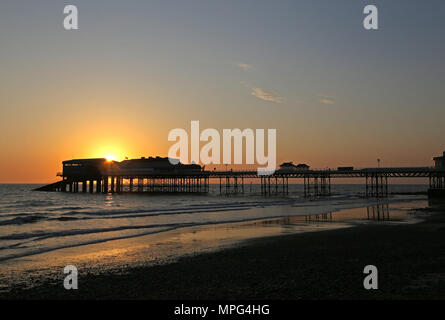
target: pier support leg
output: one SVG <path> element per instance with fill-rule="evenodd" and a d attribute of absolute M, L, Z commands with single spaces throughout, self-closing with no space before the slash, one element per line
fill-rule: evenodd
<path fill-rule="evenodd" d="M 278 194 L 278 179 L 279 178 L 275 177 L 275 194 L 279 195 Z"/>
<path fill-rule="evenodd" d="M 388 176 L 383 174 L 371 174 L 370 176 L 366 175 L 365 178 L 366 181 L 365 192 L 366 197 L 388 197 L 389 192 L 388 191 Z"/>
<path fill-rule="evenodd" d="M 103 191 L 106 195 L 109 191 L 108 189 L 109 183 L 109 177 L 107 176 L 106 175 L 103 179 Z"/>
<path fill-rule="evenodd" d="M 244 177 L 241 178 L 242 190 L 242 194 L 244 194 Z"/>
<path fill-rule="evenodd" d="M 101 179 L 97 179 L 96 184 L 96 193 L 101 193 Z"/>

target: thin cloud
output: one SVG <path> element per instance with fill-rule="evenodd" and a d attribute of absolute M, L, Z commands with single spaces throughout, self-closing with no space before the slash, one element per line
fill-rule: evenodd
<path fill-rule="evenodd" d="M 260 99 L 277 103 L 282 103 L 284 100 L 285 99 L 277 94 L 277 93 L 260 88 L 252 88 L 251 95 L 252 95 Z"/>
<path fill-rule="evenodd" d="M 318 95 L 321 99 L 320 98 L 319 102 L 324 104 L 331 105 L 335 104 L 335 100 L 332 98 L 328 96 L 324 95 Z"/>
<path fill-rule="evenodd" d="M 331 105 L 335 103 L 335 101 L 331 99 L 323 98 L 325 99 L 321 99 L 320 101 L 321 103 Z"/>
<path fill-rule="evenodd" d="M 246 71 L 251 71 L 253 68 L 253 66 L 249 64 L 245 63 L 238 63 L 237 66 L 243 70 Z"/>

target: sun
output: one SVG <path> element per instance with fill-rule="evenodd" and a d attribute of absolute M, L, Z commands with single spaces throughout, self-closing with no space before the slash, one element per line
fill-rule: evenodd
<path fill-rule="evenodd" d="M 117 160 L 115 159 L 117 159 L 115 155 L 109 154 L 105 156 L 105 158 L 108 162 L 115 161 Z"/>

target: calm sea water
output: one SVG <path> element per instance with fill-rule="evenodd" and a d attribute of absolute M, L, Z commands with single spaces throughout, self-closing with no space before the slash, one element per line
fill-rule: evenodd
<path fill-rule="evenodd" d="M 123 239 L 164 232 L 184 227 L 256 220 L 279 217 L 318 214 L 371 205 L 384 201 L 394 202 L 424 199 L 425 196 L 402 194 L 427 190 L 427 185 L 390 185 L 390 192 L 397 193 L 386 200 L 366 199 L 362 197 L 364 185 L 334 185 L 332 188 L 334 195 L 328 198 L 306 199 L 302 197 L 303 187 L 299 185 L 289 185 L 289 197 L 274 197 L 264 198 L 259 195 L 259 185 L 246 185 L 246 195 L 230 196 L 219 196 L 219 186 L 211 186 L 211 192 L 207 195 L 131 195 L 76 194 L 53 192 L 32 192 L 36 185 L 0 185 L 0 264 L 11 259 L 55 250 L 103 242 L 116 239 Z"/>

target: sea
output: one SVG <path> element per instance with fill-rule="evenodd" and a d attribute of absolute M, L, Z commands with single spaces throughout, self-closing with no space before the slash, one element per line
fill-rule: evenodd
<path fill-rule="evenodd" d="M 363 185 L 332 185 L 332 196 L 319 198 L 304 198 L 302 185 L 289 185 L 289 195 L 264 197 L 260 193 L 260 185 L 245 185 L 245 194 L 231 195 L 220 195 L 219 185 L 210 185 L 210 192 L 204 195 L 182 194 L 102 194 L 47 192 L 32 191 L 39 185 L 2 184 L 0 188 L 0 265 L 8 261 L 67 248 L 80 247 L 123 239 L 129 239 L 154 234 L 160 234 L 193 227 L 214 226 L 259 221 L 270 219 L 302 216 L 307 217 L 327 214 L 353 208 L 359 208 L 391 203 L 407 203 L 426 199 L 426 195 L 418 194 L 427 190 L 427 185 L 389 185 L 390 197 L 386 199 L 367 198 L 363 196 L 365 190 Z"/>

